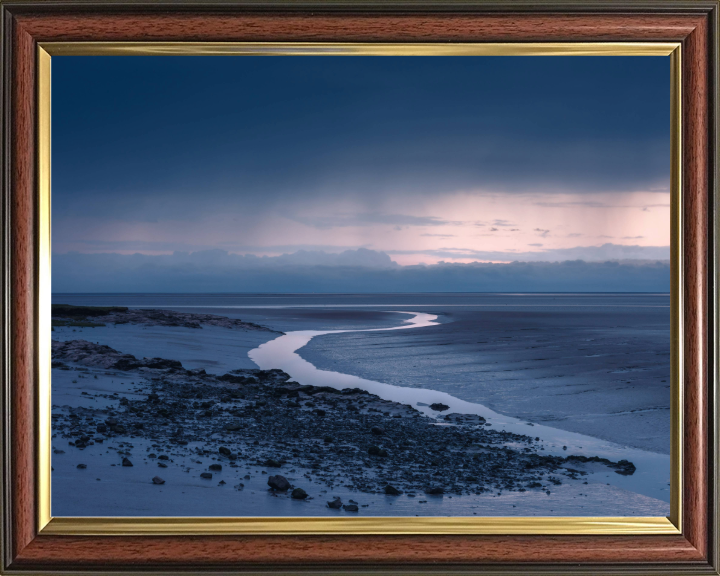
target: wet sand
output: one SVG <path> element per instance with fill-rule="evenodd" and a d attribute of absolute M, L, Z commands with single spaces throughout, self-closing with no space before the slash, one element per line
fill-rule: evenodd
<path fill-rule="evenodd" d="M 667 389 L 658 385 L 669 362 L 659 351 L 668 350 L 666 310 L 650 308 L 647 314 L 634 310 L 631 319 L 621 310 L 546 311 L 462 309 L 429 305 L 421 311 L 439 315 L 440 325 L 411 330 L 352 333 L 317 337 L 298 352 L 318 367 L 402 386 L 436 389 L 519 418 L 663 453 L 663 435 L 668 433 Z M 266 475 L 260 467 L 222 469 L 225 486 L 198 478 L 203 467 L 181 455 L 176 455 L 179 472 L 163 470 L 169 482 L 155 487 L 138 471 L 154 463 L 147 460 L 131 469 L 107 464 L 108 452 L 91 445 L 81 452 L 88 469 L 77 469 L 72 452 L 57 444 L 65 453 L 54 456 L 53 513 L 60 515 L 167 515 L 280 515 L 293 514 L 322 515 L 339 513 L 324 507 L 331 495 L 357 500 L 357 492 L 339 486 L 330 491 L 307 470 L 297 469 L 299 479 L 313 478 L 306 487 L 312 499 L 299 502 L 268 495 Z M 603 483 L 596 472 L 590 486 L 569 482 L 553 488 L 551 495 L 536 491 L 430 498 L 392 497 L 370 494 L 359 512 L 366 515 L 666 515 L 667 503 Z M 56 329 L 52 337 L 57 340 L 84 339 L 103 343 L 140 357 L 158 356 L 181 361 L 185 368 L 202 368 L 219 375 L 230 370 L 256 367 L 246 354 L 278 334 L 235 332 L 211 326 L 198 330 L 179 327 L 118 325 L 101 328 Z M 398 314 L 389 307 L 378 309 L 253 308 L 213 310 L 201 305 L 196 311 L 238 317 L 285 332 L 298 329 L 352 330 L 398 326 Z M 67 406 L 96 405 L 100 399 L 83 396 L 88 380 L 73 382 L 53 371 L 53 404 Z M 90 385 L 101 387 L 92 393 L 109 394 L 111 390 L 130 397 L 130 376 L 94 380 Z M 244 491 L 231 491 L 234 482 L 248 475 Z M 134 452 L 148 452 L 141 439 L 132 439 Z M 217 496 L 213 488 L 232 496 Z M 97 481 L 93 469 L 103 470 Z"/>
<path fill-rule="evenodd" d="M 217 453 L 217 444 L 233 445 L 216 432 L 209 432 L 202 438 L 181 446 L 173 443 L 171 432 L 174 426 L 149 439 L 135 433 L 94 435 L 96 442 L 81 448 L 68 444 L 78 438 L 65 432 L 53 437 L 53 514 L 61 516 L 92 515 L 257 515 L 264 516 L 357 514 L 328 508 L 325 503 L 335 497 L 359 503 L 359 514 L 383 516 L 392 515 L 468 516 L 475 515 L 623 515 L 642 516 L 665 515 L 667 503 L 606 484 L 619 478 L 613 470 L 603 466 L 572 464 L 576 469 L 586 469 L 589 474 L 576 479 L 557 472 L 553 475 L 562 479 L 561 486 L 543 480 L 544 487 L 521 492 L 504 490 L 479 494 L 445 494 L 441 496 L 404 493 L 398 496 L 369 493 L 337 483 L 337 473 L 344 468 L 328 460 L 329 468 L 322 470 L 290 463 L 279 468 L 268 468 L 255 461 L 229 462 Z M 71 362 L 53 369 L 53 412 L 62 426 L 80 421 L 103 422 L 108 408 L 124 422 L 122 415 L 128 408 L 144 404 L 159 377 L 164 383 L 171 377 L 152 372 L 148 374 L 88 366 Z M 267 478 L 278 473 L 286 475 L 289 481 L 307 491 L 309 498 L 301 502 L 267 490 Z M 186 328 L 174 328 L 203 347 L 203 356 L 211 356 L 216 339 Z M 272 450 L 275 442 L 259 433 L 261 451 Z M 213 471 L 210 480 L 200 477 L 213 463 L 221 463 L 222 471 Z M 125 341 L 131 341 L 133 328 L 140 335 L 145 328 L 126 326 Z M 156 455 L 167 454 L 166 467 L 159 468 Z M 166 483 L 153 486 L 151 477 L 160 475 Z M 355 427 L 352 437 L 361 442 L 362 430 Z M 132 459 L 133 467 L 121 466 L 123 456 Z M 379 411 L 366 413 L 372 418 L 383 418 Z M 336 478 L 332 487 L 327 486 L 328 475 Z M 344 416 L 329 414 L 331 422 Z M 310 408 L 304 408 L 304 418 L 308 417 Z M 178 398 L 167 398 L 172 405 Z M 241 451 L 248 452 L 247 442 Z"/>
<path fill-rule="evenodd" d="M 419 330 L 387 332 L 358 332 L 317 337 L 299 351 L 300 356 L 322 370 L 331 370 L 399 386 L 441 390 L 461 399 L 482 404 L 502 414 L 655 452 L 669 454 L 669 329 L 666 308 L 635 309 L 630 318 L 623 309 L 556 309 L 545 311 L 443 309 L 439 306 L 426 309 L 438 315 L 444 323 Z"/>

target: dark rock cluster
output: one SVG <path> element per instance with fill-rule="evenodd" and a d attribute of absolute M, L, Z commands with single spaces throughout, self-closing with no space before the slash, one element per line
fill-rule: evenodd
<path fill-rule="evenodd" d="M 52 319 L 54 325 L 83 326 L 102 326 L 106 324 L 140 324 L 150 326 L 167 326 L 193 328 L 200 329 L 203 325 L 216 326 L 228 328 L 272 332 L 278 332 L 257 324 L 215 315 L 187 313 L 158 309 L 132 309 L 125 307 L 110 307 L 76 306 L 64 304 L 52 304 Z"/>
<path fill-rule="evenodd" d="M 110 408 L 67 408 L 53 413 L 53 432 L 80 451 L 93 443 L 111 441 L 118 449 L 118 465 L 131 466 L 132 437 L 149 439 L 155 450 L 194 458 L 210 456 L 218 462 L 200 476 L 209 480 L 224 467 L 255 466 L 269 469 L 268 489 L 303 501 L 312 482 L 331 490 L 338 485 L 364 493 L 413 496 L 418 492 L 436 496 L 539 489 L 547 491 L 565 479 L 577 479 L 586 474 L 582 469 L 586 463 L 603 464 L 621 474 L 632 474 L 635 468 L 629 461 L 613 462 L 599 457 L 542 455 L 535 438 L 489 428 L 481 416 L 454 414 L 433 418 L 425 416 L 413 407 L 386 400 L 362 390 L 300 385 L 280 370 L 237 370 L 221 376 L 183 368 L 176 360 L 138 359 L 105 346 L 79 340 L 53 344 L 54 367 L 82 371 L 88 366 L 122 371 L 146 389 L 141 399 L 109 394 Z M 159 468 L 175 464 L 166 454 L 147 456 L 157 460 Z M 356 503 L 343 504 L 332 499 L 327 506 L 357 512 Z M 284 475 L 303 475 L 291 483 Z M 165 482 L 157 476 L 152 483 Z"/>

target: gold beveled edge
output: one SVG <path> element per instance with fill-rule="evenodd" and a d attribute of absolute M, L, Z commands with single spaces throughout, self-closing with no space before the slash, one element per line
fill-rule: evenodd
<path fill-rule="evenodd" d="M 683 411 L 684 407 L 683 394 L 683 356 L 682 352 L 683 332 L 683 299 L 682 226 L 683 220 L 682 201 L 682 47 L 678 46 L 670 56 L 671 71 L 670 75 L 671 89 L 670 108 L 671 166 L 670 200 L 671 220 L 670 235 L 671 265 L 671 343 L 670 350 L 671 358 L 670 391 L 671 401 L 670 410 L 671 420 L 670 481 L 671 490 L 670 499 L 670 520 L 682 532 L 682 500 L 683 474 L 682 465 Z"/>
<path fill-rule="evenodd" d="M 391 44 L 385 43 L 365 43 L 259 42 L 53 42 L 39 43 L 50 55 L 65 56 L 93 55 L 98 56 L 125 55 L 274 55 L 279 56 L 308 55 L 418 56 L 555 56 L 559 55 L 598 56 L 670 56 L 680 45 L 675 42 L 652 42 L 644 43 L 624 42 L 506 43 L 454 43 L 450 44 L 424 43 Z"/>
<path fill-rule="evenodd" d="M 404 44 L 276 43 L 196 43 L 52 42 L 38 44 L 38 180 L 39 208 L 38 333 L 39 341 L 38 418 L 38 531 L 44 534 L 88 535 L 279 534 L 562 534 L 608 535 L 681 534 L 682 491 L 682 312 L 681 189 L 682 175 L 681 152 L 681 47 L 680 43 L 599 43 Z M 255 518 L 59 517 L 51 517 L 51 405 L 50 342 L 51 338 L 50 167 L 51 55 L 427 55 L 548 56 L 555 55 L 610 56 L 671 56 L 671 291 L 675 296 L 671 301 L 671 504 L 670 517 L 443 517 L 439 518 L 395 517 L 338 518 L 268 517 Z"/>
<path fill-rule="evenodd" d="M 37 462 L 38 470 L 37 490 L 38 506 L 38 526 L 41 530 L 51 519 L 51 492 L 50 488 L 51 472 L 51 266 L 51 199 L 50 195 L 51 179 L 51 124 L 50 120 L 51 104 L 51 56 L 44 50 L 38 47 L 38 99 L 37 132 L 38 160 L 37 173 L 39 190 L 38 207 L 38 243 L 39 247 L 38 264 L 38 360 L 37 422 L 38 446 Z"/>
<path fill-rule="evenodd" d="M 52 518 L 42 531 L 43 535 L 173 535 L 208 534 L 239 535 L 247 534 L 264 535 L 282 534 L 286 535 L 303 534 L 327 535 L 348 534 L 403 534 L 408 535 L 431 534 L 542 535 L 565 534 L 589 535 L 632 534 L 638 535 L 679 534 L 679 529 L 666 517 L 496 517 L 358 517 L 354 518 L 260 517 L 230 518 L 181 517 L 171 518 L 143 517 L 124 518 L 82 517 Z"/>

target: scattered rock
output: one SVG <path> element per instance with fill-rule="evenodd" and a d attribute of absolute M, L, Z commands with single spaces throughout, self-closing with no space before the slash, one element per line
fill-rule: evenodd
<path fill-rule="evenodd" d="M 152 483 L 156 485 L 161 485 L 165 483 L 165 480 L 164 480 L 158 476 L 156 476 L 152 478 Z"/>
<path fill-rule="evenodd" d="M 450 423 L 465 425 L 478 425 L 485 424 L 487 420 L 483 417 L 475 414 L 466 414 L 450 413 L 452 414 L 445 415 L 443 419 Z"/>
<path fill-rule="evenodd" d="M 596 463 L 604 464 L 610 468 L 615 469 L 616 474 L 625 475 L 632 475 L 636 470 L 635 465 L 627 460 L 623 459 L 617 462 L 613 462 L 606 458 L 603 458 L 596 456 L 589 457 L 581 455 L 571 455 L 563 459 L 567 462 Z"/>
<path fill-rule="evenodd" d="M 342 507 L 342 503 L 341 498 L 337 497 L 332 500 L 327 502 L 327 507 L 333 509 L 339 509 Z"/>
<path fill-rule="evenodd" d="M 385 486 L 384 491 L 386 495 L 390 495 L 397 496 L 402 494 L 403 493 L 391 485 L 389 484 Z"/>
<path fill-rule="evenodd" d="M 441 412 L 449 409 L 449 406 L 442 403 L 434 403 L 429 406 L 432 410 Z"/>
<path fill-rule="evenodd" d="M 444 488 L 440 487 L 430 487 L 425 490 L 425 494 L 432 495 L 441 495 L 445 493 Z"/>
<path fill-rule="evenodd" d="M 204 479 L 212 479 L 212 473 L 206 472 L 204 472 L 200 474 L 200 477 Z"/>
<path fill-rule="evenodd" d="M 267 483 L 273 490 L 280 491 L 286 491 L 291 488 L 291 486 L 287 479 L 283 476 L 279 475 L 273 475 L 275 476 L 270 476 Z"/>
<path fill-rule="evenodd" d="M 618 468 L 614 471 L 618 474 L 623 475 L 632 475 L 636 470 L 636 466 L 632 463 L 627 460 L 623 459 L 619 460 L 615 466 L 611 466 Z"/>
<path fill-rule="evenodd" d="M 348 512 L 358 512 L 359 510 L 358 506 L 354 504 L 348 504 L 342 506 L 343 509 Z"/>
<path fill-rule="evenodd" d="M 308 495 L 304 489 L 300 488 L 296 488 L 292 491 L 291 496 L 291 498 L 296 499 L 301 499 L 299 500 L 305 499 L 309 496 Z"/>
<path fill-rule="evenodd" d="M 86 469 L 88 465 L 80 463 L 82 464 L 78 464 L 77 467 L 79 469 Z"/>
<path fill-rule="evenodd" d="M 296 470 L 330 491 L 341 482 L 360 494 L 415 493 L 427 487 L 427 494 L 467 495 L 501 491 L 524 491 L 529 486 L 545 487 L 554 473 L 572 480 L 580 477 L 583 462 L 597 462 L 620 474 L 631 475 L 636 467 L 629 461 L 614 462 L 596 457 L 562 457 L 539 452 L 540 447 L 530 436 L 487 428 L 481 416 L 451 413 L 442 416 L 444 422 L 454 426 L 437 426 L 436 418 L 428 418 L 411 406 L 386 400 L 362 390 L 300 385 L 280 370 L 238 369 L 222 377 L 199 370 L 185 370 L 180 363 L 158 359 L 138 359 L 98 344 L 77 340 L 53 344 L 54 370 L 79 371 L 77 378 L 85 378 L 83 365 L 99 367 L 100 371 L 117 369 L 118 362 L 132 372 L 113 376 L 138 387 L 123 389 L 128 401 L 120 405 L 121 393 L 92 395 L 110 402 L 94 407 L 57 407 L 53 413 L 53 434 L 79 449 L 104 441 L 130 467 L 129 456 L 139 457 L 130 438 L 140 438 L 158 454 L 169 450 L 179 466 L 187 459 L 215 472 L 230 468 L 265 466 L 279 471 L 274 464 L 282 464 L 291 476 Z M 270 476 L 269 488 L 283 493 L 293 488 L 283 476 Z M 436 412 L 449 410 L 445 404 L 436 403 L 432 407 Z M 165 468 L 170 458 L 164 454 L 157 466 Z M 358 430 L 366 435 L 367 444 L 358 443 Z M 154 456 L 142 454 L 140 467 Z M 325 418 L 317 417 L 319 409 L 325 412 Z M 446 488 L 431 491 L 440 483 Z M 343 479 L 332 477 L 336 470 Z"/>

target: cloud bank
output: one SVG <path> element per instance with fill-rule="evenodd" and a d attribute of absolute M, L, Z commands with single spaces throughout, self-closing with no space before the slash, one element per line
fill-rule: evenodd
<path fill-rule="evenodd" d="M 420 253 L 447 259 L 470 258 L 482 261 L 505 262 L 521 261 L 526 262 L 558 262 L 570 260 L 581 260 L 589 262 L 604 262 L 610 260 L 668 260 L 670 256 L 669 246 L 651 246 L 623 245 L 607 243 L 600 246 L 580 246 L 569 248 L 543 249 L 534 251 L 484 251 L 459 248 L 449 248 L 418 251 L 402 251 L 390 250 L 386 251 L 389 255 L 412 254 Z M 530 246 L 542 247 L 542 243 L 535 243 Z"/>
<path fill-rule="evenodd" d="M 140 254 L 126 255 L 112 253 L 98 254 L 69 253 L 53 255 L 53 293 L 104 292 L 149 292 L 172 293 L 196 292 L 253 293 L 261 292 L 282 293 L 490 292 L 668 292 L 670 277 L 669 262 L 663 259 L 590 262 L 580 260 L 498 263 L 441 263 L 433 265 L 399 266 L 385 253 L 360 248 L 336 254 L 302 251 L 275 257 L 230 254 L 221 250 L 154 256 Z"/>

